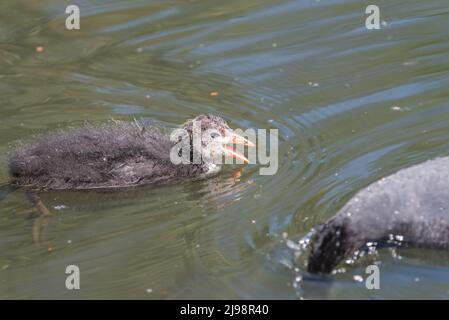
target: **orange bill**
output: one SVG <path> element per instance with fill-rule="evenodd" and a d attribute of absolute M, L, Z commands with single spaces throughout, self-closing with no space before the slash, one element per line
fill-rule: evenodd
<path fill-rule="evenodd" d="M 255 147 L 255 144 L 249 140 L 237 134 L 233 133 L 231 133 L 231 142 L 232 144 L 236 144 L 245 145 L 251 147 Z"/>
<path fill-rule="evenodd" d="M 229 156 L 233 158 L 243 160 L 247 165 L 249 162 L 249 160 L 242 154 L 236 151 L 233 147 L 225 145 L 224 144 L 224 149 L 225 155 Z"/>

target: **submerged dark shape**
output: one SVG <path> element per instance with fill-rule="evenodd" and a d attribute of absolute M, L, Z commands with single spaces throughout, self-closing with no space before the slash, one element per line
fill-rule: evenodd
<path fill-rule="evenodd" d="M 136 123 L 115 122 L 99 127 L 85 127 L 43 136 L 32 143 L 16 150 L 9 158 L 9 166 L 12 183 L 19 186 L 28 186 L 36 190 L 69 190 L 126 187 L 156 183 L 206 177 L 219 171 L 219 166 L 212 163 L 210 159 L 202 158 L 201 163 L 173 164 L 170 158 L 170 152 L 175 143 L 170 141 L 170 137 L 154 128 L 143 128 Z M 183 128 L 188 132 L 191 140 L 193 121 L 201 121 L 201 131 L 213 129 L 216 135 L 203 137 L 198 147 L 202 149 L 208 148 L 213 151 L 222 152 L 221 143 L 245 143 L 249 141 L 231 133 L 228 125 L 222 118 L 211 115 L 201 115 L 185 123 Z M 191 143 L 192 151 L 195 146 Z"/>
<path fill-rule="evenodd" d="M 308 271 L 312 273 L 329 273 L 346 257 L 365 246 L 366 242 L 376 242 L 380 244 L 395 245 L 400 244 L 429 248 L 449 249 L 449 157 L 431 160 L 399 171 L 370 185 L 359 192 L 332 218 L 325 223 L 318 231 L 313 242 L 311 253 L 308 260 Z"/>

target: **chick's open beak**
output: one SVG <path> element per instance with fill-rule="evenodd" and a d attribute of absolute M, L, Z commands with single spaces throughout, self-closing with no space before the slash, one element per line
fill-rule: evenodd
<path fill-rule="evenodd" d="M 255 147 L 255 144 L 249 140 L 237 134 L 233 133 L 230 134 L 231 142 L 232 144 L 236 144 L 245 145 L 251 147 Z"/>
<path fill-rule="evenodd" d="M 229 156 L 233 158 L 243 160 L 245 164 L 249 164 L 249 160 L 242 154 L 236 151 L 232 146 L 224 145 L 223 148 L 225 155 Z"/>
<path fill-rule="evenodd" d="M 229 143 L 235 145 L 239 144 L 240 145 L 244 145 L 250 147 L 255 147 L 255 144 L 250 141 L 247 139 L 239 135 L 234 133 L 229 134 L 230 138 Z M 228 145 L 224 145 L 223 148 L 225 155 L 229 156 L 233 158 L 243 160 L 246 165 L 250 161 L 242 154 L 236 151 L 234 147 Z"/>

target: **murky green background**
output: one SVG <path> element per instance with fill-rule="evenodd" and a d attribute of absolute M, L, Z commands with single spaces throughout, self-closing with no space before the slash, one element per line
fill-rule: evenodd
<path fill-rule="evenodd" d="M 359 262 L 327 280 L 296 279 L 304 274 L 302 257 L 295 263 L 295 244 L 315 225 L 331 217 L 354 192 L 383 176 L 426 159 L 449 154 L 449 4 L 447 0 L 346 1 L 342 0 L 262 1 L 249 0 L 159 1 L 111 1 L 1 0 L 0 9 L 0 182 L 8 181 L 4 155 L 19 141 L 29 141 L 33 135 L 98 120 L 144 118 L 162 126 L 173 126 L 199 114 L 209 112 L 224 116 L 234 128 L 279 128 L 279 170 L 275 176 L 259 176 L 257 165 L 246 166 L 239 174 L 229 170 L 218 177 L 205 181 L 116 193 L 48 193 L 41 196 L 54 215 L 48 220 L 36 219 L 22 189 L 8 195 L 0 202 L 0 298 L 159 298 L 276 299 L 315 298 L 449 298 L 449 252 L 419 250 L 386 250 Z M 372 291 L 356 280 L 373 260 L 380 262 L 381 289 Z M 375 3 L 381 7 L 382 30 L 370 31 L 364 27 L 366 5 Z M 65 287 L 65 267 L 73 263 L 81 268 L 81 291 L 68 291 Z M 66 5 L 79 4 L 81 11 L 81 31 L 65 30 Z M 38 227 L 43 240 L 33 244 L 32 233 Z M 41 54 L 34 49 L 39 46 L 45 47 Z"/>

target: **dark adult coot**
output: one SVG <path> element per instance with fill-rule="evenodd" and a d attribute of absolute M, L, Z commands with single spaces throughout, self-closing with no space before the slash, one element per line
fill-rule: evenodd
<path fill-rule="evenodd" d="M 176 164 L 171 161 L 170 153 L 177 142 L 173 142 L 170 137 L 153 128 L 143 128 L 136 123 L 118 122 L 100 127 L 89 127 L 60 132 L 41 137 L 35 141 L 16 150 L 9 158 L 9 166 L 12 183 L 19 186 L 27 186 L 34 190 L 75 190 L 126 187 L 188 179 L 203 178 L 216 173 L 220 170 L 220 165 L 204 154 L 219 156 L 223 153 L 246 161 L 243 155 L 233 150 L 227 143 L 242 144 L 253 146 L 251 142 L 241 136 L 234 134 L 226 122 L 221 117 L 210 115 L 202 115 L 186 122 L 182 127 L 188 135 L 191 162 Z M 200 132 L 209 134 L 201 134 L 200 143 L 193 143 L 195 123 L 199 123 Z M 192 160 L 194 150 L 202 156 L 198 162 Z"/>
<path fill-rule="evenodd" d="M 312 273 L 329 273 L 346 257 L 365 246 L 369 242 L 375 242 L 379 244 L 394 245 L 400 244 L 421 247 L 449 249 L 449 157 L 431 160 L 415 166 L 401 170 L 372 184 L 359 192 L 332 218 L 319 229 L 312 244 L 311 253 L 308 260 L 308 271 Z"/>

